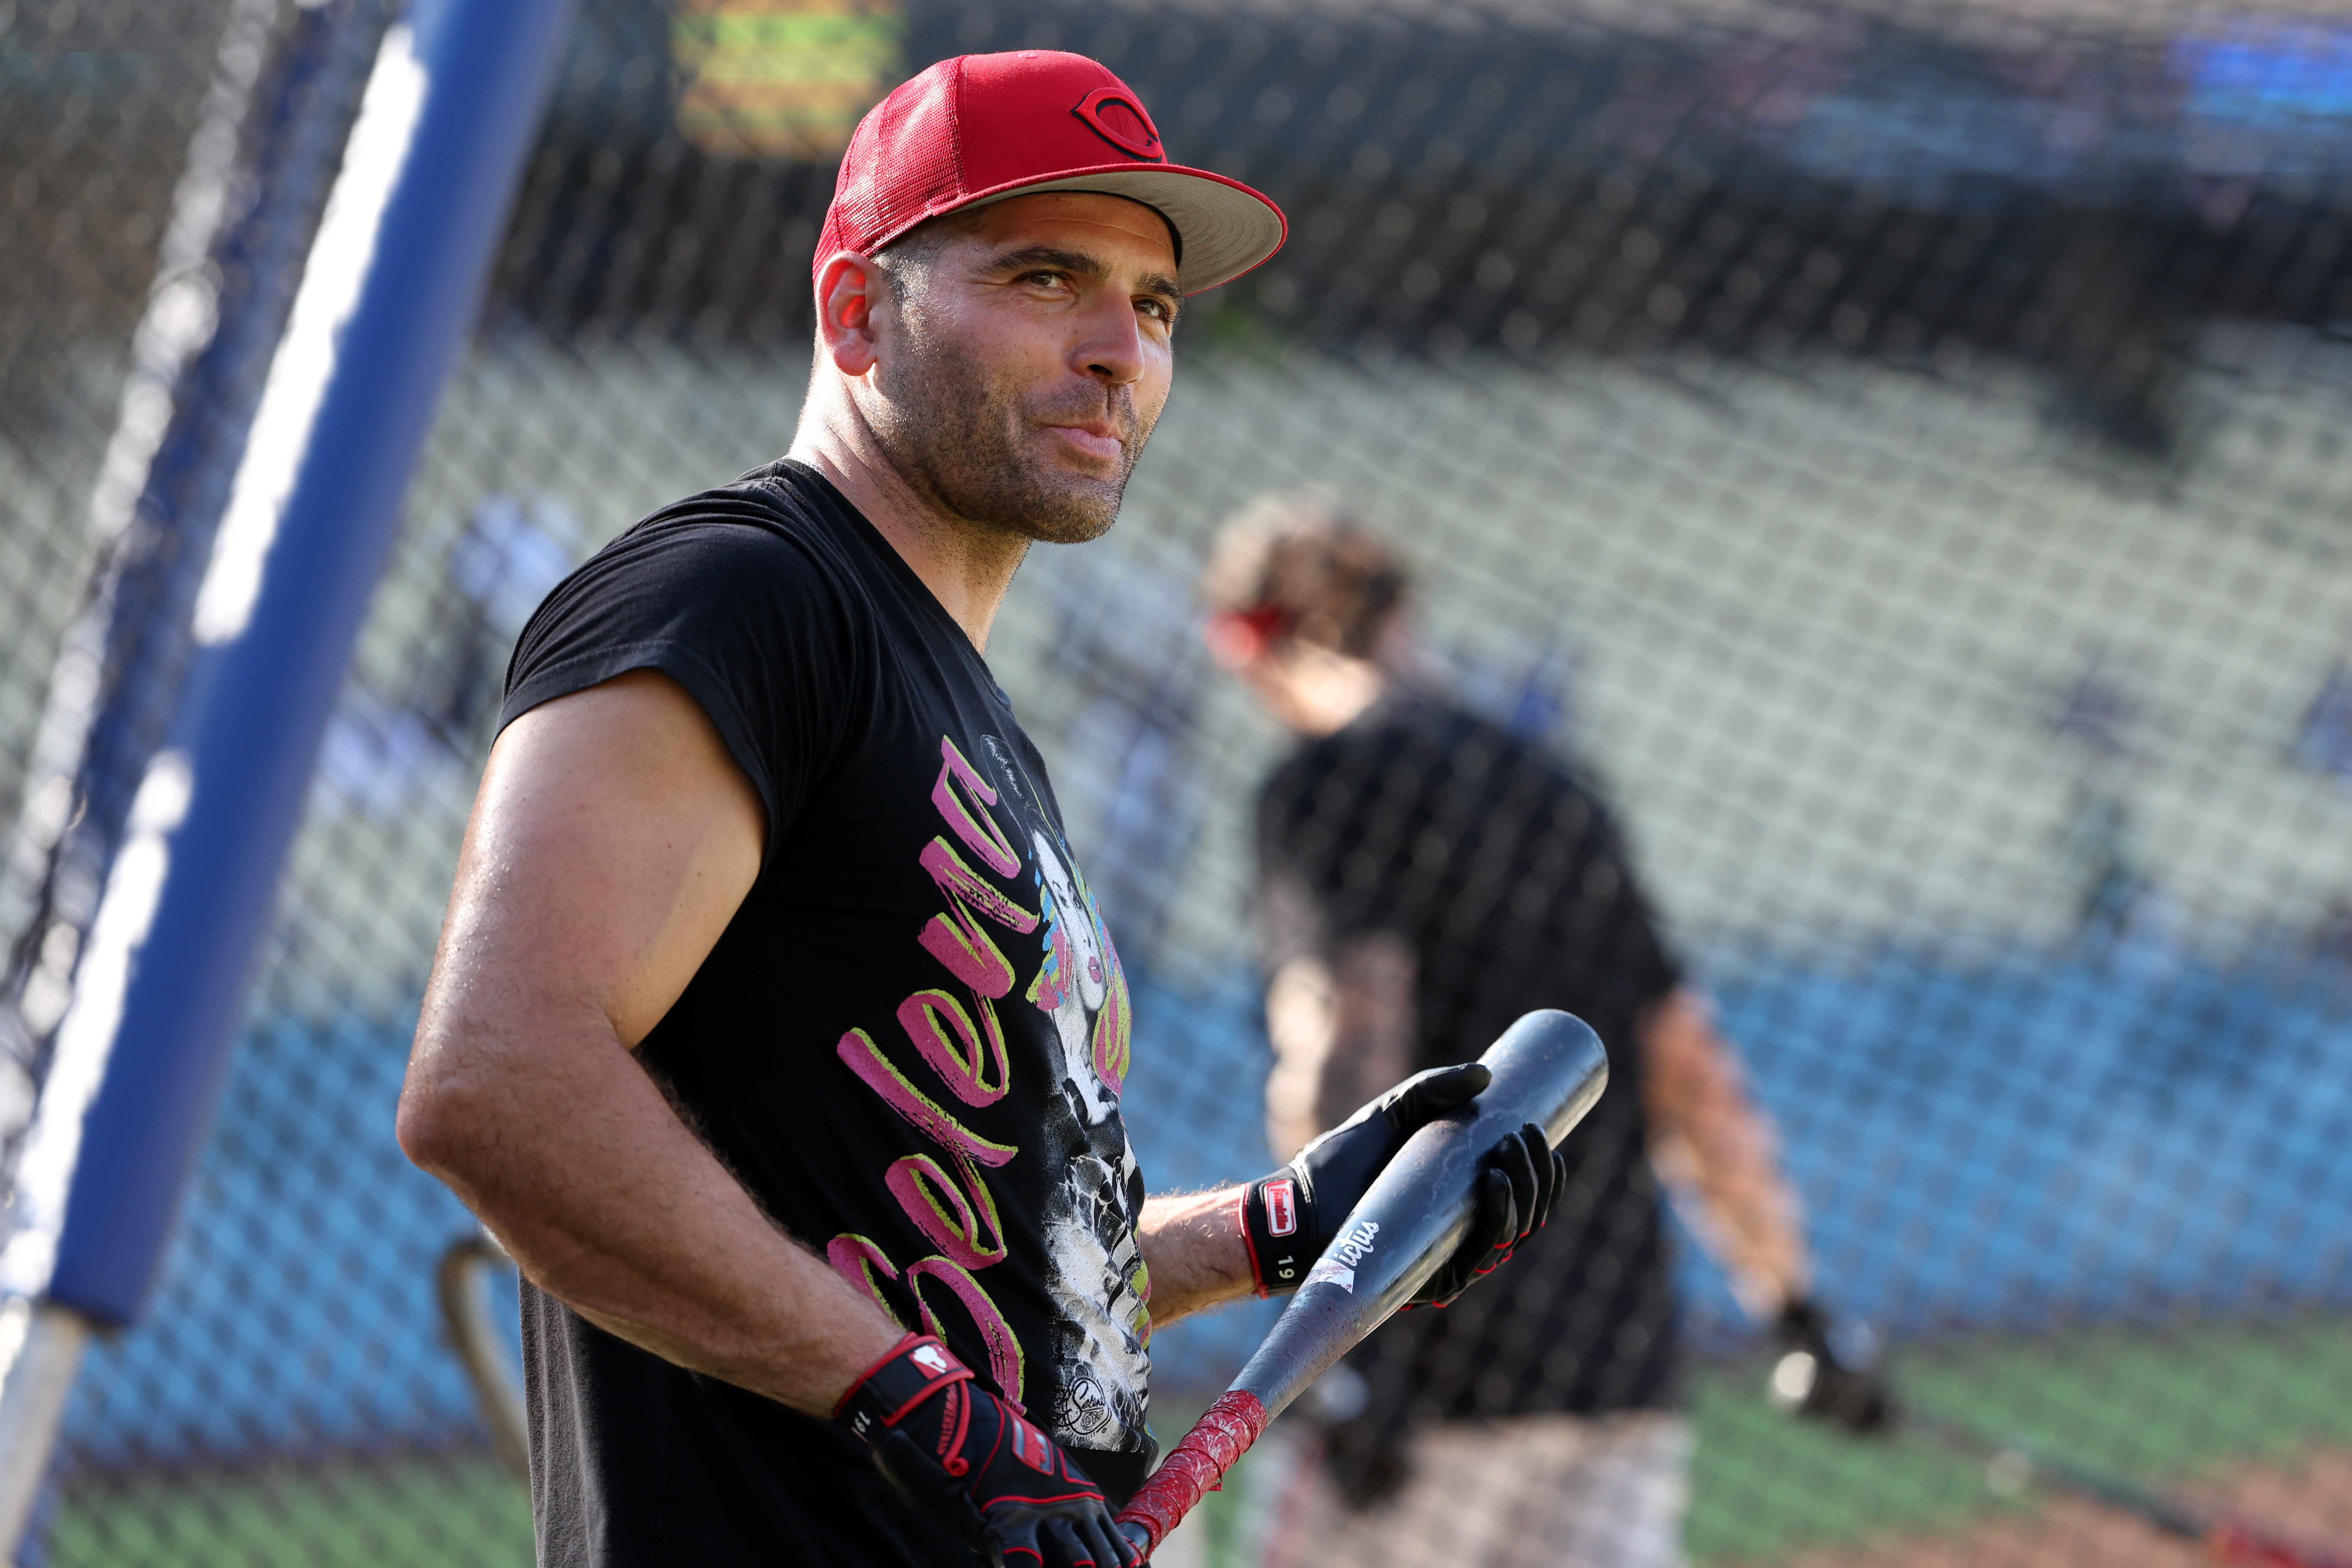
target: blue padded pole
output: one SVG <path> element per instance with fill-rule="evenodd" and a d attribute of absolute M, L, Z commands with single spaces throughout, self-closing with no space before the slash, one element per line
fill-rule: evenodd
<path fill-rule="evenodd" d="M 40 1312 L 64 1310 L 89 1328 L 131 1324 L 151 1297 L 179 1204 L 218 1093 L 313 766 L 442 384 L 462 348 L 541 110 L 570 0 L 418 0 L 411 18 L 387 32 L 270 372 L 193 611 L 196 659 L 164 743 L 146 768 L 102 896 L 17 1172 L 17 1225 L 0 1258 L 0 1289 Z M 0 1322 L 0 1484 L 39 1458 L 8 1418 L 17 1346 L 37 1339 Z M 0 1510 L 0 1547 L 11 1546 L 21 1523 Z"/>

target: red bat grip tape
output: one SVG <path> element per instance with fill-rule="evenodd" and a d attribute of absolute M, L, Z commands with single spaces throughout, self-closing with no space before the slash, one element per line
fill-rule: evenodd
<path fill-rule="evenodd" d="M 2346 1559 L 2336 1556 L 2313 1555 L 2281 1541 L 2257 1533 L 2240 1525 L 2226 1523 L 2213 1527 L 2205 1542 L 2209 1556 L 2221 1563 L 2271 1565 L 2274 1568 L 2352 1568 Z"/>
<path fill-rule="evenodd" d="M 1216 1400 L 1117 1516 L 1117 1522 L 1139 1524 L 1148 1535 L 1147 1556 L 1208 1491 L 1218 1489 L 1223 1475 L 1262 1436 L 1270 1417 L 1260 1399 L 1243 1390 L 1230 1390 Z"/>

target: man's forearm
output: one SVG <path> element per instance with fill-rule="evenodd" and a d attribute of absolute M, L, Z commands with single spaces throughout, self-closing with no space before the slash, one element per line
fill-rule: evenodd
<path fill-rule="evenodd" d="M 1277 1062 L 1266 1088 L 1268 1140 L 1277 1160 L 1290 1160 L 1314 1137 L 1338 1124 L 1364 1102 L 1410 1074 L 1413 1054 L 1415 954 L 1402 938 L 1376 931 L 1340 943 L 1330 963 L 1308 957 L 1286 963 L 1270 984 L 1265 1010 Z"/>
<path fill-rule="evenodd" d="M 829 1415 L 844 1391 L 904 1332 L 877 1303 L 772 1224 L 737 1181 L 680 1121 L 643 1069 L 597 1020 L 579 1019 L 572 1029 L 533 1028 L 530 1044 L 509 1041 L 495 1053 L 470 1048 L 428 1014 L 403 1117 L 403 1142 L 418 1163 L 448 1184 L 499 1237 L 531 1281 L 603 1329 L 677 1364 L 736 1384 L 813 1415 Z"/>
<path fill-rule="evenodd" d="M 1645 1101 L 1653 1128 L 1651 1152 L 1662 1178 L 1697 1199 L 1695 1226 L 1724 1266 L 1745 1309 L 1767 1318 L 1811 1289 L 1811 1266 L 1797 1194 L 1780 1166 L 1777 1140 L 1769 1120 L 1748 1093 L 1737 1059 L 1716 1027 L 1704 999 L 1679 990 L 1659 1005 L 1644 1025 Z"/>
<path fill-rule="evenodd" d="M 1138 1236 L 1151 1285 L 1150 1305 L 1154 1326 L 1161 1326 L 1196 1312 L 1255 1294 L 1255 1283 L 1238 1215 L 1244 1187 L 1150 1199 L 1145 1205 Z"/>

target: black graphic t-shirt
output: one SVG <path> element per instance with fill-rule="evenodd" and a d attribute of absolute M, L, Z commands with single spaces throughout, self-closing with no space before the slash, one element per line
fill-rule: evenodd
<path fill-rule="evenodd" d="M 1638 1021 L 1680 981 L 1604 805 L 1558 758 L 1493 723 L 1422 696 L 1388 699 L 1338 733 L 1306 743 L 1264 786 L 1258 814 L 1261 918 L 1269 968 L 1374 932 L 1400 939 L 1414 952 L 1418 1068 L 1475 1059 L 1520 1014 L 1547 1006 L 1575 1012 L 1596 1029 L 1610 1055 L 1612 1078 L 1601 1100 L 1564 1146 L 1570 1183 L 1545 1230 L 1446 1310 L 1401 1314 L 1350 1358 L 1370 1382 L 1372 1402 L 1353 1430 L 1333 1434 L 1333 1458 L 1391 1444 L 1408 1421 L 1557 1412 L 1585 1414 L 1672 1405 L 1677 1394 L 1674 1311 L 1659 1186 L 1645 1155 Z"/>
<path fill-rule="evenodd" d="M 1144 1190 L 1118 1110 L 1129 1047 L 1129 995 L 1118 959 L 1066 843 L 1043 765 L 977 651 L 891 546 L 813 469 L 784 460 L 643 520 L 557 587 L 524 630 L 510 665 L 502 720 L 635 668 L 661 669 L 698 700 L 764 802 L 770 828 L 762 871 L 712 953 L 637 1053 L 701 1136 L 775 1219 L 908 1326 L 936 1332 L 995 1390 L 1018 1403 L 1117 1498 L 1147 1470 L 1148 1282 L 1135 1237 Z M 566 1568 L 635 1564 L 955 1563 L 971 1553 L 913 1516 L 874 1471 L 860 1443 L 831 1426 L 627 1345 L 526 1285 L 522 1318 L 541 1563 Z"/>

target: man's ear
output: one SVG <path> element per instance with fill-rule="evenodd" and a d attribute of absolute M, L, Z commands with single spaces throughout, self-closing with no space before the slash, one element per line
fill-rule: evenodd
<path fill-rule="evenodd" d="M 870 257 L 843 250 L 826 259 L 817 275 L 815 294 L 818 310 L 818 338 L 823 352 L 844 375 L 861 378 L 877 361 L 877 343 L 874 320 L 875 307 L 889 286 L 878 264 Z"/>

